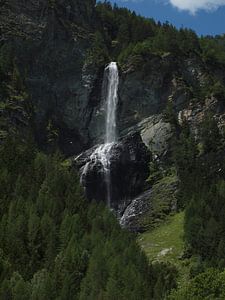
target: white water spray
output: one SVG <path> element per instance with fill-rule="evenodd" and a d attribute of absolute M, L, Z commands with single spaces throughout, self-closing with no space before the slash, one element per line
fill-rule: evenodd
<path fill-rule="evenodd" d="M 106 108 L 106 131 L 105 144 L 110 143 L 114 143 L 116 140 L 116 112 L 118 100 L 118 89 L 119 81 L 118 68 L 116 63 L 112 61 L 108 66 L 105 71 L 105 76 L 108 76 L 107 81 L 108 85 L 107 87 Z"/>
<path fill-rule="evenodd" d="M 110 159 L 110 152 L 112 147 L 117 140 L 116 129 L 116 113 L 118 101 L 118 93 L 119 77 L 117 63 L 112 61 L 105 69 L 104 77 L 104 81 L 106 84 L 106 92 L 105 103 L 104 103 L 106 111 L 105 128 L 105 137 L 104 144 L 100 145 L 92 154 L 90 157 L 90 161 L 86 164 L 83 170 L 82 177 L 85 176 L 88 170 L 91 163 L 95 163 L 100 162 L 102 166 L 104 174 L 104 179 L 106 184 L 107 194 L 107 203 L 110 208 L 111 204 L 111 182 Z"/>

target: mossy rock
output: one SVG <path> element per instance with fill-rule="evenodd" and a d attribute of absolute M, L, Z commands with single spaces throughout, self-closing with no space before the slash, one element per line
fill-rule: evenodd
<path fill-rule="evenodd" d="M 151 195 L 149 199 L 149 209 L 145 213 L 141 215 L 138 221 L 143 230 L 147 230 L 155 227 L 166 219 L 168 215 L 176 211 L 177 209 L 177 200 L 176 196 L 178 188 L 178 178 L 174 175 L 171 175 L 164 177 L 155 184 L 153 186 Z"/>
<path fill-rule="evenodd" d="M 156 182 L 149 191 L 144 192 L 144 193 L 133 200 L 124 213 L 121 219 L 121 225 L 127 228 L 132 231 L 137 232 L 144 232 L 148 230 L 152 229 L 156 227 L 164 221 L 171 214 L 177 211 L 177 202 L 178 180 L 177 176 L 174 174 L 168 174 Z"/>

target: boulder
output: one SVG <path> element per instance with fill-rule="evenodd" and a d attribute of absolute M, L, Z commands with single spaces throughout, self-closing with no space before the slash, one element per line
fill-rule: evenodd
<path fill-rule="evenodd" d="M 118 214 L 121 214 L 133 198 L 144 190 L 149 173 L 149 163 L 151 158 L 151 154 L 141 139 L 141 137 L 138 133 L 134 133 L 123 138 L 111 146 L 108 154 L 110 167 L 110 207 L 118 212 Z M 75 158 L 74 165 L 80 170 L 81 176 L 81 181 L 85 189 L 88 200 L 107 201 L 107 189 L 103 165 L 100 160 L 91 158 L 91 154 L 96 150 L 96 146 Z"/>
<path fill-rule="evenodd" d="M 161 158 L 166 155 L 169 149 L 171 137 L 173 136 L 174 132 L 170 123 L 164 121 L 162 113 L 157 115 L 154 115 L 144 119 L 136 125 L 125 130 L 120 134 L 125 135 L 130 134 L 135 132 L 139 132 L 142 140 L 143 142 L 150 151 L 153 154 L 157 157 Z"/>

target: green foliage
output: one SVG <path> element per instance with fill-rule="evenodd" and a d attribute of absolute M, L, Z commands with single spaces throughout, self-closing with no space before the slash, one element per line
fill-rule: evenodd
<path fill-rule="evenodd" d="M 28 133 L 33 110 L 29 102 L 29 96 L 26 90 L 24 76 L 19 67 L 13 45 L 8 41 L 0 45 L 0 220 L 0 299 L 9 300 L 113 299 L 163 299 L 172 288 L 176 288 L 177 270 L 170 265 L 161 264 L 150 265 L 136 243 L 134 237 L 121 229 L 114 215 L 103 206 L 95 203 L 88 204 L 83 195 L 76 172 L 67 166 L 60 155 L 46 155 L 38 151 Z M 179 207 L 186 207 L 185 218 L 185 240 L 192 253 L 200 257 L 199 264 L 194 265 L 191 271 L 192 278 L 185 288 L 174 293 L 171 299 L 225 299 L 224 272 L 210 269 L 201 274 L 204 269 L 202 260 L 209 264 L 223 269 L 225 265 L 225 205 L 224 156 L 220 133 L 212 116 L 207 116 L 201 125 L 199 145 L 192 136 L 186 123 L 183 128 L 179 128 L 173 103 L 169 102 L 164 114 L 165 121 L 170 122 L 178 135 L 173 146 L 173 162 L 180 180 Z M 112 58 L 117 60 L 122 67 L 127 64 L 142 70 L 143 77 L 148 74 L 154 60 L 163 61 L 166 65 L 172 57 L 175 67 L 175 72 L 179 72 L 180 61 L 193 57 L 204 70 L 205 80 L 201 86 L 197 84 L 187 85 L 193 97 L 198 101 L 214 95 L 221 103 L 225 97 L 224 83 L 219 71 L 225 66 L 225 37 L 203 37 L 199 39 L 193 31 L 183 28 L 178 30 L 168 23 L 162 24 L 140 17 L 126 9 L 111 6 L 110 1 L 96 4 L 96 26 L 93 31 L 93 39 L 86 57 L 86 64 L 92 63 L 102 67 Z M 162 228 L 146 236 L 146 240 L 159 244 L 158 240 L 175 245 L 170 260 L 177 260 L 183 246 L 181 236 L 183 220 L 181 213 L 174 217 L 175 222 L 171 224 L 166 223 L 162 236 Z M 159 222 L 164 219 L 170 204 L 170 195 L 164 195 L 160 190 L 163 186 L 170 185 L 166 180 L 174 180 L 175 175 L 162 178 L 157 165 L 152 164 L 151 168 L 155 176 L 152 181 L 161 180 L 156 185 L 157 196 L 152 203 L 154 216 Z M 46 130 L 46 141 L 52 151 L 57 148 L 59 132 L 50 118 Z M 49 0 L 47 5 L 53 9 L 57 1 Z M 150 256 L 154 256 L 155 247 L 151 245 Z M 174 247 L 163 244 L 164 249 Z"/>
<path fill-rule="evenodd" d="M 149 260 L 151 260 L 165 263 L 169 262 L 175 265 L 180 268 L 179 258 L 182 254 L 184 247 L 183 235 L 184 213 L 182 212 L 170 217 L 165 223 L 152 230 L 150 230 L 140 235 L 138 240 L 140 245 L 146 253 Z"/>
<path fill-rule="evenodd" d="M 200 40 L 200 42 L 202 50 L 202 56 L 204 60 L 207 64 L 213 65 L 213 66 L 221 64 L 224 65 L 225 63 L 225 48 L 224 37 L 222 36 L 220 37 L 214 37 L 216 38 L 210 37 L 202 37 Z"/>
<path fill-rule="evenodd" d="M 191 185 L 192 191 L 194 187 L 196 189 L 199 183 L 200 182 L 196 181 L 197 174 L 195 174 L 196 162 L 198 155 L 198 149 L 195 141 L 189 130 L 188 124 L 184 124 L 180 129 L 180 133 L 178 137 L 173 141 L 172 149 L 172 153 L 173 163 L 176 169 L 178 176 L 180 180 L 179 191 L 177 195 L 178 203 L 178 208 L 184 208 L 187 202 L 189 201 L 190 194 L 189 190 Z"/>
<path fill-rule="evenodd" d="M 177 287 L 176 279 L 177 277 L 177 269 L 173 265 L 166 263 L 168 264 L 162 263 L 155 263 L 153 266 L 154 270 L 157 275 L 157 278 L 154 287 L 154 298 L 152 299 L 160 300 L 164 298 L 165 296 L 163 295 L 167 296 L 169 291 Z"/>
<path fill-rule="evenodd" d="M 31 112 L 31 108 L 28 102 L 28 98 L 29 98 L 24 85 L 24 79 L 21 75 L 18 67 L 16 61 L 14 54 L 13 47 L 10 43 L 4 43 L 0 48 L 0 128 L 0 140 L 4 140 L 9 134 L 13 135 L 19 131 L 25 130 L 25 127 L 29 124 L 30 120 Z M 25 131 L 29 131 L 27 127 Z"/>
<path fill-rule="evenodd" d="M 153 55 L 161 55 L 170 53 L 178 57 L 181 56 L 188 56 L 191 54 L 196 53 L 196 54 L 200 53 L 200 48 L 199 41 L 197 36 L 192 30 L 182 29 L 179 31 L 172 26 L 166 23 L 162 25 L 155 26 L 153 31 L 151 35 L 149 34 L 144 40 L 138 41 L 134 40 L 130 40 L 126 42 L 127 47 L 123 47 L 118 59 L 121 64 L 126 63 L 127 60 L 137 55 L 141 56 L 144 60 L 148 60 Z"/>
<path fill-rule="evenodd" d="M 106 48 L 104 39 L 101 33 L 101 32 L 98 31 L 94 34 L 92 46 L 87 55 L 86 62 L 87 63 L 93 63 L 99 66 L 99 65 L 103 65 L 109 60 L 109 56 L 107 48 Z"/>
<path fill-rule="evenodd" d="M 0 73 L 1 79 L 8 75 L 11 71 L 13 66 L 13 47 L 9 44 L 3 44 L 0 48 Z"/>
<path fill-rule="evenodd" d="M 224 282 L 225 276 L 225 272 L 220 272 L 219 270 L 213 269 L 208 269 L 208 270 L 201 274 L 197 276 L 186 284 L 185 288 L 179 289 L 178 291 L 174 291 L 169 298 L 171 300 L 203 300 L 207 299 L 209 300 L 224 299 L 225 295 L 225 286 Z"/>
<path fill-rule="evenodd" d="M 168 101 L 163 117 L 165 121 L 166 122 L 170 123 L 174 128 L 175 130 L 178 124 L 177 123 L 177 117 L 173 102 L 169 101 Z"/>
<path fill-rule="evenodd" d="M 210 260 L 215 264 L 224 264 L 224 245 L 223 238 L 221 241 L 221 237 L 225 229 L 223 217 L 224 213 L 224 199 L 225 185 L 223 180 L 217 184 L 211 185 L 211 187 L 206 187 L 195 194 L 190 202 L 186 211 L 186 217 L 185 226 L 186 238 L 192 247 L 193 251 L 200 254 L 204 258 Z"/>
<path fill-rule="evenodd" d="M 57 154 L 49 156 L 39 152 L 30 141 L 21 141 L 15 138 L 9 138 L 0 147 L 0 170 L 1 178 L 0 187 L 2 191 L 1 195 L 0 210 L 1 214 L 0 231 L 1 246 L 0 253 L 0 299 L 18 300 L 89 299 L 152 299 L 156 295 L 165 295 L 167 291 L 175 286 L 175 278 L 172 270 L 163 267 L 157 268 L 151 266 L 137 244 L 133 235 L 121 229 L 114 215 L 101 204 L 88 204 L 79 185 L 79 178 L 72 168 L 68 169 L 63 163 L 63 158 Z"/>
<path fill-rule="evenodd" d="M 185 237 L 186 241 L 191 247 L 193 253 L 200 255 L 203 259 L 208 261 L 213 265 L 224 266 L 224 242 L 221 237 L 225 231 L 225 225 L 223 217 L 225 213 L 224 206 L 225 199 L 224 180 L 224 170 L 225 162 L 221 152 L 223 148 L 222 138 L 214 118 L 210 115 L 206 115 L 201 125 L 200 138 L 200 148 L 191 136 L 187 126 L 182 129 L 178 142 L 174 149 L 175 162 L 180 180 L 180 192 L 178 196 L 180 200 L 180 206 L 186 207 L 185 222 Z"/>
<path fill-rule="evenodd" d="M 206 115 L 201 125 L 201 130 L 200 134 L 201 136 L 201 140 L 203 148 L 204 153 L 208 153 L 217 151 L 220 147 L 222 147 L 221 141 L 221 137 L 216 120 L 214 118 L 211 114 L 207 114 L 209 115 Z"/>
<path fill-rule="evenodd" d="M 197 101 L 202 103 L 203 105 L 206 98 L 216 97 L 219 101 L 224 101 L 225 95 L 225 87 L 222 81 L 215 76 L 209 76 L 205 78 L 205 80 L 204 84 L 196 86 L 192 86 L 190 89 L 193 98 L 196 98 Z"/>
<path fill-rule="evenodd" d="M 141 228 L 141 231 L 147 231 L 151 229 L 155 228 L 165 222 L 170 214 L 176 210 L 177 201 L 176 196 L 176 191 L 178 184 L 178 180 L 177 176 L 173 172 L 173 170 L 167 170 L 167 171 L 160 169 L 155 169 L 155 170 L 151 167 L 149 172 L 156 172 L 150 175 L 148 179 L 148 184 L 152 185 L 151 186 L 151 192 L 146 200 L 146 208 L 143 213 L 139 216 L 135 222 L 135 226 Z M 152 163 L 151 166 L 154 167 Z"/>
<path fill-rule="evenodd" d="M 210 93 L 216 97 L 216 98 L 220 100 L 224 100 L 225 98 L 225 86 L 220 82 L 222 81 L 217 81 L 212 85 L 210 87 Z"/>
<path fill-rule="evenodd" d="M 131 43 L 136 43 L 144 40 L 149 37 L 154 35 L 154 33 L 156 26 L 155 22 L 151 19 L 146 19 L 136 15 L 128 10 L 124 8 L 120 8 L 115 5 L 112 7 L 109 1 L 105 1 L 102 3 L 98 3 L 96 7 L 98 18 L 101 25 L 100 27 L 106 44 L 108 48 L 112 50 L 113 54 L 117 56 L 124 49 Z M 116 49 L 113 49 L 113 41 L 117 41 L 116 45 Z"/>

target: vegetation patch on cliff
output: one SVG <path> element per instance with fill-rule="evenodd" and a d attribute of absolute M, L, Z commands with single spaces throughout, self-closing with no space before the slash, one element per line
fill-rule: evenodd
<path fill-rule="evenodd" d="M 170 217 L 167 221 L 156 228 L 139 235 L 138 242 L 150 261 L 151 261 L 155 264 L 161 263 L 166 264 L 170 264 L 177 269 L 178 273 L 177 283 L 179 287 L 183 287 L 185 283 L 189 278 L 191 270 L 196 263 L 197 257 L 183 258 L 183 254 L 185 249 L 184 234 L 184 212 L 180 212 Z"/>
<path fill-rule="evenodd" d="M 167 219 L 168 215 L 172 212 L 176 211 L 177 201 L 176 197 L 176 193 L 178 185 L 178 179 L 175 174 L 169 174 L 164 177 L 158 180 L 152 187 L 152 192 L 149 198 L 149 205 L 144 214 L 142 214 L 138 221 L 140 226 L 144 230 L 148 230 L 154 228 L 160 224 Z"/>
<path fill-rule="evenodd" d="M 138 239 L 139 243 L 149 259 L 154 261 L 165 262 L 169 261 L 176 264 L 182 254 L 184 248 L 183 235 L 184 214 L 185 213 L 181 212 L 170 217 L 168 221 L 162 224 L 161 226 L 140 235 Z"/>

